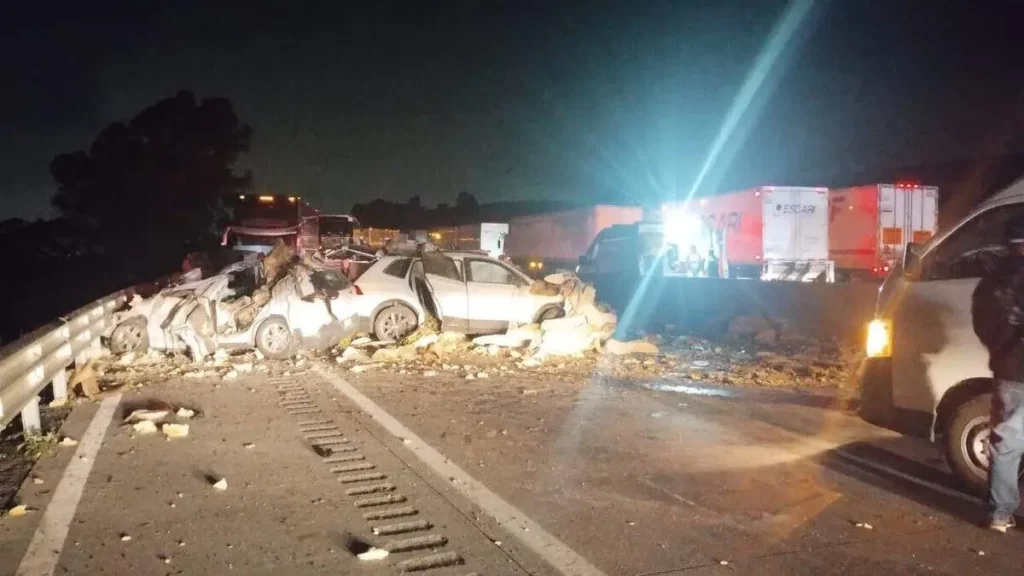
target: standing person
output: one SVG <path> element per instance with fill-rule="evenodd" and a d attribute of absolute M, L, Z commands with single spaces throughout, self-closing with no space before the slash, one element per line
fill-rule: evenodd
<path fill-rule="evenodd" d="M 713 249 L 709 249 L 705 267 L 706 269 L 706 276 L 709 278 L 718 278 L 720 275 L 719 259 L 715 256 Z"/>
<path fill-rule="evenodd" d="M 703 263 L 703 261 L 695 245 L 691 245 L 688 252 L 686 259 L 687 274 L 692 277 L 696 277 L 700 275 Z"/>
<path fill-rule="evenodd" d="M 992 271 L 981 280 L 972 295 L 972 318 L 974 331 L 989 351 L 989 365 L 995 380 L 991 416 L 989 488 L 989 528 L 1004 533 L 1016 525 L 1014 514 L 1020 504 L 1019 471 L 1024 450 L 1024 220 L 1010 224 L 1007 231 L 1006 242 L 1009 254 L 998 262 Z"/>

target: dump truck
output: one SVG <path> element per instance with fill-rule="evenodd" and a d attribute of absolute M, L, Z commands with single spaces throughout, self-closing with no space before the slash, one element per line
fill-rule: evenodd
<path fill-rule="evenodd" d="M 936 233 L 938 220 L 938 187 L 924 186 L 913 183 L 873 184 L 830 190 L 829 195 L 829 256 L 835 263 L 837 276 L 842 280 L 883 280 L 896 263 L 901 261 L 904 250 L 908 242 L 923 244 Z"/>

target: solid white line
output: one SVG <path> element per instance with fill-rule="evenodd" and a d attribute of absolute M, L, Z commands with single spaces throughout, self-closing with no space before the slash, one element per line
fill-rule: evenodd
<path fill-rule="evenodd" d="M 507 502 L 442 455 L 400 422 L 342 378 L 318 368 L 318 372 L 364 411 L 376 420 L 386 431 L 403 440 L 403 445 L 443 479 L 452 481 L 451 486 L 495 519 L 500 526 L 561 573 L 572 576 L 603 576 L 602 572 L 523 513 Z"/>
<path fill-rule="evenodd" d="M 54 572 L 84 488 L 107 430 L 121 398 L 121 393 L 106 398 L 102 401 L 89 426 L 79 442 L 77 449 L 62 477 L 31 541 L 17 572 L 17 576 L 51 576 Z"/>

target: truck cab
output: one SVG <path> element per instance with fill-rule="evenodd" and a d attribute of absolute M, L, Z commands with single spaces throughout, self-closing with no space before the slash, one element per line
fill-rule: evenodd
<path fill-rule="evenodd" d="M 865 420 L 901 433 L 927 438 L 940 442 L 952 471 L 968 486 L 981 492 L 987 484 L 989 416 L 993 383 L 987 351 L 974 333 L 971 314 L 971 296 L 992 257 L 1001 254 L 1007 224 L 1024 216 L 1024 179 L 985 201 L 955 225 L 922 244 L 909 243 L 902 258 L 880 288 L 875 317 L 868 327 L 865 367 L 862 372 L 861 415 Z"/>

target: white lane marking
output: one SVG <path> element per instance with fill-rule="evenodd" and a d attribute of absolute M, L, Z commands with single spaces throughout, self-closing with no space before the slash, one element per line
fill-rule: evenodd
<path fill-rule="evenodd" d="M 391 434 L 403 440 L 403 445 L 444 480 L 452 480 L 451 486 L 495 519 L 500 526 L 561 573 L 572 576 L 603 576 L 602 572 L 573 550 L 545 530 L 537 523 L 472 477 L 433 448 L 404 425 L 342 378 L 318 368 L 318 372 L 338 390 L 349 398 Z"/>
<path fill-rule="evenodd" d="M 62 477 L 31 541 L 17 572 L 17 576 L 51 576 L 54 572 L 84 488 L 107 430 L 121 398 L 121 393 L 104 398 L 92 419 Z"/>
<path fill-rule="evenodd" d="M 981 501 L 979 498 L 956 490 L 900 471 L 890 467 L 850 453 L 840 449 L 835 451 L 835 454 L 841 458 L 853 461 L 882 473 L 892 475 L 904 480 L 927 488 L 945 495 L 972 503 L 977 503 Z"/>

